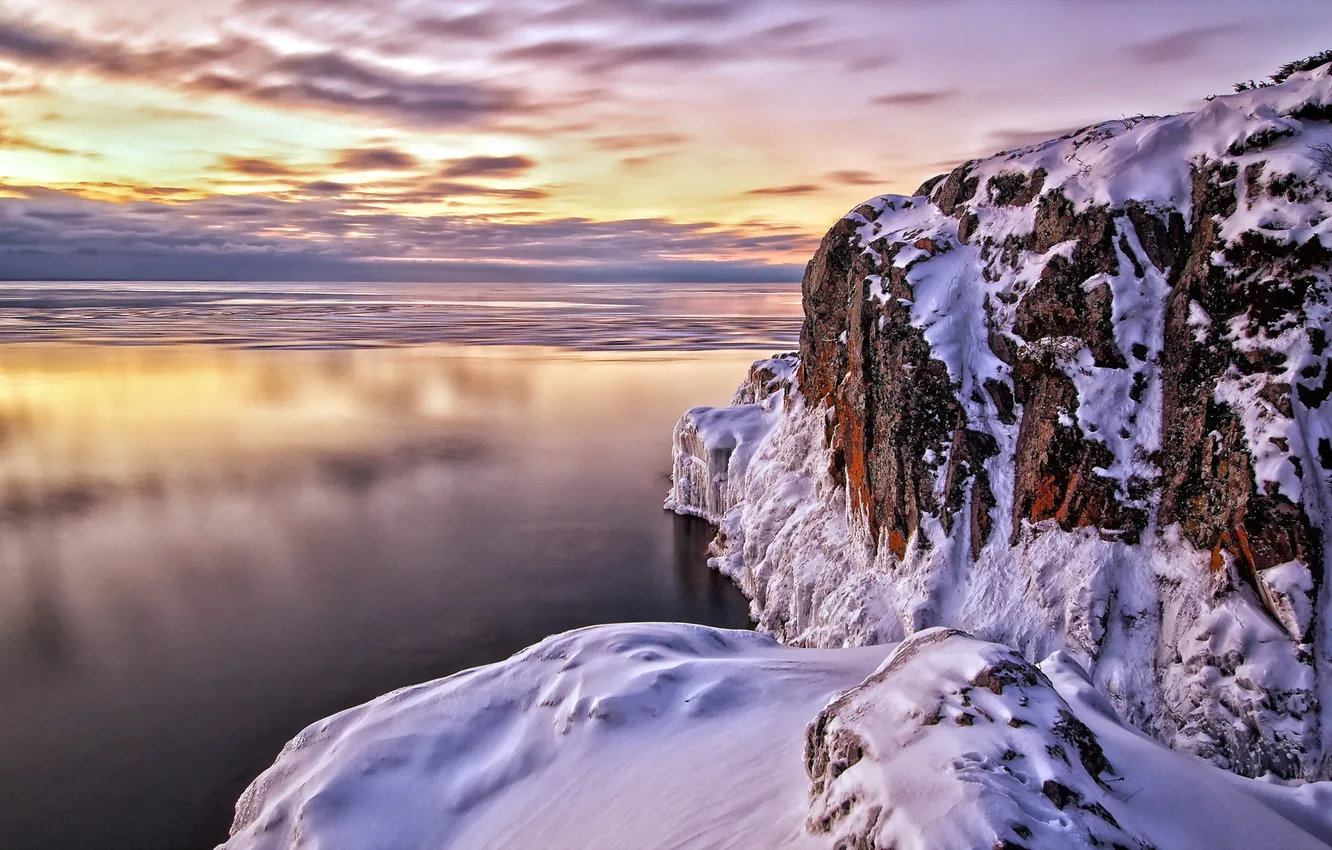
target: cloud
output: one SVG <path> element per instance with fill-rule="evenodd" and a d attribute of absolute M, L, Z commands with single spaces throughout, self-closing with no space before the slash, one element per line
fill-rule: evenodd
<path fill-rule="evenodd" d="M 316 198 L 281 200 L 264 196 L 216 197 L 178 203 L 142 202 L 119 204 L 89 200 L 35 187 L 7 187 L 27 199 L 0 198 L 0 276 L 10 279 L 88 277 L 105 279 L 147 277 L 266 279 L 464 279 L 486 269 L 493 279 L 603 279 L 625 273 L 656 279 L 757 275 L 756 279 L 792 270 L 764 262 L 775 254 L 803 255 L 816 243 L 816 235 L 776 224 L 735 227 L 706 222 L 684 223 L 658 218 L 600 222 L 576 217 L 545 219 L 522 216 L 441 215 L 412 216 Z M 492 191 L 482 187 L 444 186 L 449 191 Z M 294 241 L 285 234 L 295 226 L 305 237 Z"/>
<path fill-rule="evenodd" d="M 74 150 L 41 142 L 26 134 L 0 126 L 0 149 L 27 150 L 56 155 L 73 155 L 96 156 L 95 154 L 83 154 Z"/>
<path fill-rule="evenodd" d="M 694 65 L 720 59 L 729 59 L 735 56 L 722 46 L 694 40 L 649 43 L 605 49 L 590 64 L 589 69 L 595 72 L 614 70 L 637 65 Z"/>
<path fill-rule="evenodd" d="M 340 194 L 349 190 L 351 187 L 347 184 L 331 181 L 313 181 L 303 184 L 300 188 L 308 192 L 320 194 Z"/>
<path fill-rule="evenodd" d="M 471 124 L 508 114 L 524 114 L 532 110 L 519 90 L 483 81 L 450 80 L 435 74 L 409 74 L 366 59 L 355 58 L 333 49 L 293 54 L 283 53 L 256 38 L 232 34 L 206 44 L 135 47 L 126 42 L 102 41 L 14 21 L 0 21 L 0 56 L 41 69 L 78 69 L 117 79 L 135 79 L 188 91 L 231 95 L 262 103 L 390 117 L 406 125 L 442 128 Z"/>
<path fill-rule="evenodd" d="M 623 45 L 604 41 L 558 38 L 526 44 L 503 51 L 500 55 L 501 60 L 571 65 L 586 73 L 606 73 L 637 66 L 688 66 L 738 58 L 737 54 L 722 46 L 694 39 L 671 41 L 662 41 Z"/>
<path fill-rule="evenodd" d="M 474 197 L 500 197 L 530 200 L 542 199 L 548 196 L 546 192 L 538 189 L 506 189 L 486 186 L 472 183 L 449 181 L 435 181 L 424 186 L 409 194 L 391 196 L 395 202 L 427 202 L 443 198 Z"/>
<path fill-rule="evenodd" d="M 650 9 L 649 15 L 665 22 L 712 23 L 729 19 L 751 4 L 734 0 L 687 0 L 683 2 L 662 2 L 646 4 L 628 4 L 643 9 Z"/>
<path fill-rule="evenodd" d="M 822 187 L 811 184 L 795 184 L 789 185 L 760 188 L 747 191 L 745 194 L 753 196 L 792 196 L 812 194 L 822 191 Z"/>
<path fill-rule="evenodd" d="M 649 165 L 659 161 L 668 155 L 646 155 L 640 156 L 624 157 L 620 159 L 620 167 L 632 170 L 644 168 Z"/>
<path fill-rule="evenodd" d="M 846 62 L 846 72 L 858 74 L 883 69 L 896 63 L 898 57 L 879 53 L 875 53 L 851 58 Z"/>
<path fill-rule="evenodd" d="M 248 78 L 220 75 L 199 82 L 203 88 L 220 88 L 258 101 L 388 115 L 409 124 L 449 127 L 476 122 L 483 118 L 526 111 L 516 90 L 502 88 L 484 83 L 460 83 L 426 77 L 411 77 L 356 61 L 334 52 L 278 58 Z"/>
<path fill-rule="evenodd" d="M 684 144 L 691 139 L 687 136 L 675 133 L 641 133 L 637 134 L 624 134 L 600 136 L 592 139 L 591 144 L 598 149 L 608 151 L 625 151 L 651 148 L 672 147 Z"/>
<path fill-rule="evenodd" d="M 375 147 L 343 150 L 334 165 L 339 168 L 354 171 L 411 170 L 419 165 L 419 160 L 413 155 L 388 147 Z"/>
<path fill-rule="evenodd" d="M 980 152 L 984 155 L 998 151 L 1014 150 L 1040 144 L 1078 131 L 1081 127 L 1065 128 L 1052 129 L 1029 129 L 1009 128 L 990 131 L 986 135 L 986 150 Z"/>
<path fill-rule="evenodd" d="M 952 99 L 959 94 L 954 90 L 924 90 L 893 93 L 882 95 L 872 98 L 870 102 L 875 105 L 884 106 L 920 107 L 937 105 Z"/>
<path fill-rule="evenodd" d="M 36 27 L 25 26 L 16 22 L 0 22 L 0 55 L 19 60 L 30 60 L 47 64 L 64 64 L 87 60 L 86 51 L 77 41 Z"/>
<path fill-rule="evenodd" d="M 508 49 L 499 54 L 502 60 L 561 60 L 586 56 L 597 49 L 597 44 L 588 40 L 562 39 L 554 39 L 524 45 Z"/>
<path fill-rule="evenodd" d="M 256 177 L 288 177 L 302 173 L 286 164 L 271 159 L 252 157 L 223 156 L 218 162 L 218 166 L 221 170 L 242 175 Z"/>
<path fill-rule="evenodd" d="M 1191 59 L 1205 50 L 1214 41 L 1242 30 L 1236 26 L 1209 26 L 1176 32 L 1128 46 L 1122 50 L 1125 54 L 1136 61 L 1147 64 L 1156 65 Z"/>
<path fill-rule="evenodd" d="M 842 61 L 843 51 L 838 41 L 811 42 L 807 37 L 824 27 L 819 20 L 799 19 L 757 27 L 718 27 L 719 23 L 737 17 L 736 11 L 750 3 L 659 4 L 618 0 L 613 4 L 599 2 L 575 4 L 579 7 L 595 8 L 604 20 L 614 20 L 621 29 L 588 36 L 586 29 L 560 30 L 546 39 L 509 46 L 498 54 L 499 60 L 551 65 L 593 76 L 641 67 L 688 70 L 728 63 L 757 61 L 768 62 L 780 57 L 808 60 L 832 58 Z M 662 23 L 690 25 L 682 36 L 680 26 L 653 26 Z"/>
<path fill-rule="evenodd" d="M 614 101 L 616 73 L 640 69 L 687 72 L 735 62 L 771 62 L 781 58 L 844 60 L 838 43 L 810 44 L 806 37 L 827 26 L 824 19 L 797 18 L 768 0 L 605 0 L 478 2 L 459 12 L 445 3 L 438 12 L 422 14 L 419 4 L 390 0 L 243 0 L 210 41 L 190 43 L 151 41 L 152 26 L 135 39 L 100 36 L 0 15 L 0 59 L 7 57 L 39 75 L 53 70 L 80 71 L 188 92 L 239 98 L 262 104 L 358 116 L 402 127 L 439 130 L 481 126 L 513 128 L 519 118 L 541 125 L 546 117 Z M 554 74 L 522 75 L 533 64 Z M 576 86 L 591 83 L 599 91 L 580 94 Z"/>
<path fill-rule="evenodd" d="M 802 19 L 768 27 L 760 31 L 757 35 L 762 40 L 780 40 L 797 38 L 808 35 L 822 28 L 822 22 L 812 19 Z"/>
<path fill-rule="evenodd" d="M 540 17 L 544 21 L 562 23 L 578 23 L 632 20 L 644 23 L 718 23 L 735 17 L 755 3 L 750 0 L 576 0 L 548 11 Z"/>
<path fill-rule="evenodd" d="M 518 155 L 506 156 L 492 156 L 478 155 L 448 161 L 441 172 L 442 176 L 451 178 L 484 176 L 501 177 L 509 177 L 528 171 L 536 165 L 535 161 L 525 156 Z"/>
<path fill-rule="evenodd" d="M 503 27 L 500 16 L 492 9 L 445 18 L 431 17 L 419 20 L 414 23 L 414 29 L 434 37 L 474 40 L 493 39 L 500 35 Z"/>
<path fill-rule="evenodd" d="M 850 186 L 859 186 L 882 185 L 885 181 L 870 172 L 862 170 L 838 170 L 827 173 L 826 177 L 831 181 Z"/>

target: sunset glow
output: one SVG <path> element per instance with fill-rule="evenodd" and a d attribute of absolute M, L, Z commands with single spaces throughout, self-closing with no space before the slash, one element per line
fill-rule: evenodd
<path fill-rule="evenodd" d="M 1319 0 L 1215 3 L 1201 29 L 1189 2 L 916 2 L 740 0 L 494 0 L 486 2 L 210 0 L 8 0 L 0 5 L 0 275 L 10 279 L 53 277 L 423 279 L 533 278 L 553 268 L 570 277 L 791 279 L 834 217 L 874 193 L 907 191 L 961 161 L 1109 117 L 1176 111 L 1328 43 L 1332 20 Z"/>

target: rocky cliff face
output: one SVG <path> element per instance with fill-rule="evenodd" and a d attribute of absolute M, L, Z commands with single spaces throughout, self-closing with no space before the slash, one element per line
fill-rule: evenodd
<path fill-rule="evenodd" d="M 1078 657 L 1126 717 L 1169 743 L 1249 775 L 1326 776 L 1332 685 L 1325 573 L 1332 480 L 1332 373 L 1328 350 L 1332 321 L 1332 73 L 1327 65 L 1271 88 L 1215 99 L 1193 114 L 1107 122 L 1052 141 L 962 165 L 907 197 L 875 197 L 833 226 L 806 270 L 798 397 L 757 451 L 722 528 L 720 565 L 752 596 L 762 627 L 797 643 L 830 644 L 892 640 L 929 625 L 955 626 L 1016 646 L 1032 659 L 1063 648 Z"/>

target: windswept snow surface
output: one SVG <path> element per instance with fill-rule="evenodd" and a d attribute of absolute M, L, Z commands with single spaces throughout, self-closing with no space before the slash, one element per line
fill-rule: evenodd
<path fill-rule="evenodd" d="M 591 628 L 550 638 L 509 660 L 390 694 L 311 726 L 299 735 L 241 798 L 229 850 L 429 850 L 533 847 L 545 850 L 606 848 L 811 848 L 825 845 L 804 832 L 808 785 L 801 767 L 805 726 L 832 696 L 862 680 L 889 654 L 891 646 L 847 651 L 791 650 L 760 634 L 682 625 L 629 625 Z"/>
<path fill-rule="evenodd" d="M 970 850 L 975 847 L 1082 848 L 1099 841 L 1135 848 L 1319 848 L 1332 838 L 1327 785 L 1288 787 L 1242 779 L 1166 750 L 1122 723 L 1072 660 L 1050 658 L 1043 674 L 1009 649 L 942 629 L 920 633 L 898 647 L 822 650 L 785 648 L 760 634 L 661 624 L 598 627 L 555 636 L 501 663 L 393 693 L 313 725 L 295 738 L 241 799 L 228 850 L 427 850 L 538 847 L 548 850 L 621 850 L 625 848 L 821 848 L 873 846 L 913 850 Z M 857 832 L 878 842 L 847 845 Z"/>

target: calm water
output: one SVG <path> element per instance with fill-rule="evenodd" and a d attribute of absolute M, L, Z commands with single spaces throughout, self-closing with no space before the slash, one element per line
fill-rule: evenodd
<path fill-rule="evenodd" d="M 753 357 L 790 347 L 799 326 L 795 287 L 590 287 L 343 287 L 331 295 L 273 287 L 0 285 L 0 832 L 0 846 L 26 849 L 207 848 L 224 839 L 235 797 L 303 725 L 384 692 L 503 657 L 553 632 L 603 621 L 680 620 L 734 627 L 748 626 L 745 601 L 705 565 L 706 525 L 664 513 L 671 426 L 694 403 L 724 403 Z"/>

